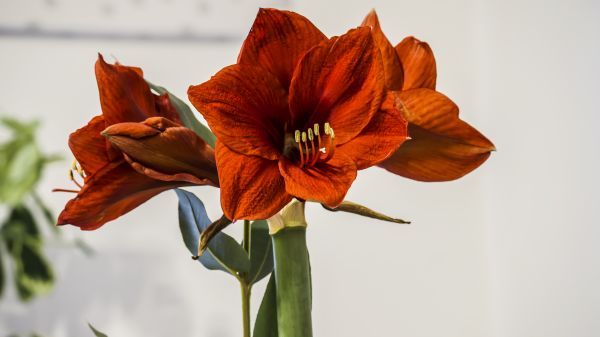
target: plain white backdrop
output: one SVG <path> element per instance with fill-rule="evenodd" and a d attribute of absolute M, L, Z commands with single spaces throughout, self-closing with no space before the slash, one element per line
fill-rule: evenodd
<path fill-rule="evenodd" d="M 338 35 L 359 24 L 372 7 L 378 11 L 383 28 L 394 45 L 409 34 L 431 43 L 438 62 L 438 88 L 461 106 L 461 116 L 489 137 L 499 149 L 481 168 L 459 181 L 435 184 L 413 182 L 374 167 L 360 173 L 347 198 L 413 221 L 411 226 L 382 223 L 355 216 L 329 213 L 316 205 L 308 206 L 309 242 L 313 271 L 315 336 L 506 337 L 594 337 L 600 335 L 600 225 L 599 196 L 600 148 L 598 93 L 600 86 L 600 3 L 593 0 L 555 1 L 470 0 L 454 1 L 287 1 L 289 7 L 311 19 L 326 35 Z M 91 258 L 57 241 L 48 249 L 58 275 L 55 290 L 29 305 L 19 305 L 12 290 L 0 301 L 0 333 L 37 331 L 46 337 L 91 336 L 86 326 L 89 321 L 112 337 L 214 336 L 225 337 L 241 336 L 239 289 L 234 279 L 221 272 L 210 272 L 191 260 L 178 231 L 175 193 L 167 191 L 129 214 L 93 232 L 80 232 L 76 227 L 61 227 L 66 237 L 82 237 L 96 252 Z M 58 213 L 70 195 L 50 193 L 51 188 L 70 186 L 66 174 L 71 157 L 67 147 L 67 135 L 100 112 L 93 67 L 97 52 L 115 56 L 122 64 L 142 66 L 146 77 L 185 98 L 188 85 L 203 82 L 224 66 L 235 62 L 243 35 L 224 42 L 144 42 L 129 40 L 36 38 L 0 35 L 0 115 L 42 119 L 40 138 L 46 151 L 63 154 L 68 159 L 49 168 L 39 190 Z M 243 6 L 242 12 L 221 12 L 222 19 L 249 30 L 258 5 Z M 195 188 L 214 218 L 220 215 L 217 189 Z M 0 0 L 0 27 L 13 19 L 9 16 L 22 2 Z M 264 287 L 263 283 L 254 290 L 253 309 L 257 309 Z M 157 14 L 155 21 L 178 20 Z M 239 223 L 228 232 L 239 235 Z"/>

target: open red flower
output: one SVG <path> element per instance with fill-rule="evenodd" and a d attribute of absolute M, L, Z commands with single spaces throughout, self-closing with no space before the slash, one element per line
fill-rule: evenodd
<path fill-rule="evenodd" d="M 382 31 L 375 11 L 371 11 L 364 20 L 362 25 L 371 27 L 376 42 L 382 53 L 387 89 L 396 90 L 404 117 L 409 123 L 409 134 L 411 139 L 403 144 L 390 158 L 379 165 L 396 174 L 416 180 L 425 181 L 444 181 L 457 179 L 477 168 L 488 158 L 495 147 L 489 140 L 474 128 L 460 119 L 458 106 L 447 97 L 435 90 L 436 80 L 436 65 L 432 50 L 427 43 L 420 41 L 413 37 L 406 37 L 394 49 Z"/>
<path fill-rule="evenodd" d="M 222 209 L 229 219 L 263 219 L 272 216 L 294 197 L 305 200 L 316 201 L 334 207 L 342 202 L 358 170 L 378 164 L 394 152 L 406 138 L 406 123 L 396 105 L 394 96 L 388 94 L 383 82 L 383 66 L 380 53 L 368 28 L 354 29 L 339 37 L 327 38 L 305 18 L 295 13 L 268 9 L 261 9 L 239 55 L 238 64 L 224 68 L 207 82 L 190 88 L 188 92 L 190 100 L 203 115 L 217 137 L 216 156 L 220 180 Z"/>
<path fill-rule="evenodd" d="M 180 121 L 177 113 L 171 105 L 168 96 L 153 95 L 139 68 L 107 64 L 100 55 L 95 67 L 102 111 L 102 115 L 94 117 L 87 125 L 71 134 L 68 144 L 80 166 L 77 167 L 83 180 L 83 185 L 75 197 L 68 202 L 58 218 L 58 225 L 71 224 L 86 230 L 92 230 L 128 212 L 162 191 L 181 186 L 200 184 L 218 185 L 216 169 L 213 150 L 192 131 L 179 125 Z M 180 154 L 186 150 L 187 158 Z M 106 138 L 101 134 L 105 130 Z"/>

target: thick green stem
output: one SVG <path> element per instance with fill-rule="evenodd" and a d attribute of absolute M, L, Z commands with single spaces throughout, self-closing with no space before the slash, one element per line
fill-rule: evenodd
<path fill-rule="evenodd" d="M 311 281 L 309 259 L 306 243 L 306 227 L 286 227 L 272 234 L 273 248 L 274 253 L 277 308 L 278 337 L 312 337 L 311 300 Z"/>
<path fill-rule="evenodd" d="M 240 282 L 241 292 L 242 303 L 243 325 L 243 337 L 251 337 L 250 309 L 251 287 L 243 283 L 245 282 Z"/>

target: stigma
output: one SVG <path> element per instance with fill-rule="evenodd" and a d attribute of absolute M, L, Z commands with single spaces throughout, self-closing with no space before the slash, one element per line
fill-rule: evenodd
<path fill-rule="evenodd" d="M 324 123 L 323 128 L 324 135 L 321 136 L 319 124 L 315 123 L 312 128 L 308 128 L 306 131 L 296 130 L 294 134 L 294 138 L 299 154 L 299 167 L 312 166 L 319 162 L 325 162 L 331 159 L 333 156 L 335 148 L 335 133 L 329 123 Z"/>

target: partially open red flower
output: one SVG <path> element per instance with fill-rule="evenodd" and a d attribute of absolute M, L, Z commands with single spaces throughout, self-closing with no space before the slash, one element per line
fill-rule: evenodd
<path fill-rule="evenodd" d="M 218 185 L 216 169 L 213 150 L 192 131 L 179 125 L 180 121 L 177 113 L 171 105 L 168 96 L 153 95 L 143 78 L 141 69 L 119 65 L 108 65 L 100 55 L 95 67 L 100 97 L 102 115 L 94 117 L 87 125 L 71 134 L 68 144 L 80 166 L 77 167 L 83 180 L 83 185 L 75 197 L 68 202 L 58 218 L 58 225 L 71 224 L 86 230 L 92 230 L 128 212 L 162 191 L 181 186 L 200 184 Z M 101 134 L 105 129 L 110 142 Z M 181 155 L 181 151 L 188 151 L 186 159 Z"/>
<path fill-rule="evenodd" d="M 406 123 L 396 106 L 395 97 L 388 94 L 383 81 L 383 66 L 380 53 L 368 28 L 354 29 L 341 36 L 328 39 L 307 19 L 295 13 L 262 8 L 243 46 L 237 64 L 224 68 L 209 81 L 189 88 L 189 99 L 203 115 L 217 137 L 216 156 L 221 188 L 221 202 L 225 215 L 231 219 L 265 219 L 276 213 L 294 197 L 319 202 L 334 207 L 340 204 L 356 176 L 356 171 L 378 164 L 394 152 L 406 138 Z"/>
<path fill-rule="evenodd" d="M 472 171 L 483 163 L 495 148 L 489 140 L 474 128 L 460 119 L 458 106 L 448 98 L 435 90 L 436 80 L 436 65 L 432 50 L 427 43 L 420 41 L 413 37 L 406 37 L 394 49 L 382 31 L 375 11 L 371 11 L 361 25 L 371 27 L 377 44 L 382 53 L 387 88 L 392 90 L 396 90 L 404 117 L 409 123 L 409 135 L 411 139 L 403 144 L 392 156 L 379 165 L 390 171 L 408 178 L 423 181 L 444 181 L 457 179 Z"/>

